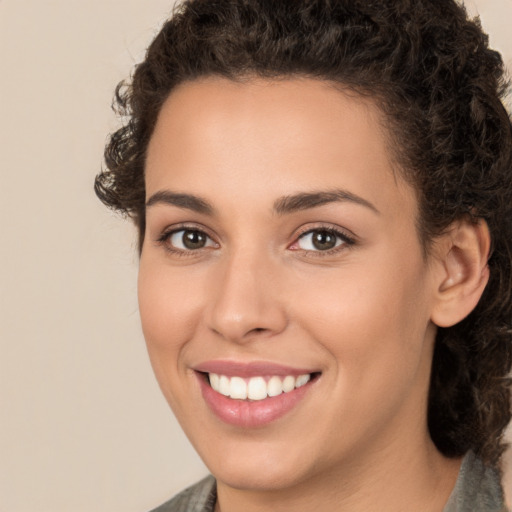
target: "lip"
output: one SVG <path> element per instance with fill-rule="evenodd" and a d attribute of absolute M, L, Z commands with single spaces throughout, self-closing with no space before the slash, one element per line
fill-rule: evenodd
<path fill-rule="evenodd" d="M 243 378 L 248 378 L 258 376 L 271 376 L 275 375 L 284 377 L 290 375 L 296 377 L 308 373 L 319 373 L 318 369 L 304 368 L 296 368 L 265 361 L 255 361 L 246 363 L 226 360 L 215 360 L 202 363 L 194 367 L 197 372 L 206 373 L 216 373 L 220 375 L 225 375 L 229 377 L 235 376 L 239 376 Z"/>
<path fill-rule="evenodd" d="M 255 376 L 269 376 L 273 375 L 284 376 L 290 375 L 297 376 L 308 373 L 319 373 L 309 369 L 302 369 L 287 367 L 273 363 L 261 362 L 242 363 L 227 361 L 211 361 L 199 365 L 194 368 L 200 387 L 203 398 L 209 408 L 217 418 L 230 425 L 243 428 L 254 428 L 263 427 L 286 415 L 296 408 L 315 384 L 318 378 L 313 379 L 303 386 L 277 396 L 255 401 L 233 399 L 225 396 L 212 389 L 207 380 L 206 373 L 216 373 L 230 377 L 237 376 L 248 378 Z"/>

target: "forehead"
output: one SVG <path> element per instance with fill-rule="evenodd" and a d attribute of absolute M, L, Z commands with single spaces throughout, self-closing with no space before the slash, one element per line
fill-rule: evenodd
<path fill-rule="evenodd" d="M 403 200 L 411 201 L 411 188 L 399 177 L 392 159 L 383 114 L 371 98 L 364 98 L 351 91 L 341 90 L 329 82 L 305 78 L 274 80 L 255 79 L 237 82 L 221 78 L 208 78 L 182 84 L 173 91 L 162 107 L 148 150 L 146 166 L 146 186 L 148 195 L 163 187 L 186 193 L 192 186 L 198 195 L 234 197 L 249 192 L 251 197 L 265 197 L 270 201 L 276 196 L 313 189 L 344 188 L 375 203 L 387 203 L 401 209 Z"/>

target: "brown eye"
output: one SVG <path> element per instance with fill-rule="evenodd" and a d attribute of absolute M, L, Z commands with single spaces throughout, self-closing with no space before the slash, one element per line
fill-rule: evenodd
<path fill-rule="evenodd" d="M 193 229 L 184 229 L 173 232 L 169 237 L 169 242 L 174 248 L 185 251 L 202 249 L 206 247 L 215 246 L 215 244 L 207 234 L 199 230 Z"/>
<path fill-rule="evenodd" d="M 313 233 L 312 238 L 312 242 L 316 249 L 321 250 L 327 250 L 335 247 L 337 241 L 336 236 L 332 233 L 325 231 L 318 231 Z"/>
<path fill-rule="evenodd" d="M 311 251 L 327 251 L 347 242 L 343 237 L 336 232 L 324 229 L 316 229 L 303 234 L 298 241 L 298 245 L 300 249 Z"/>

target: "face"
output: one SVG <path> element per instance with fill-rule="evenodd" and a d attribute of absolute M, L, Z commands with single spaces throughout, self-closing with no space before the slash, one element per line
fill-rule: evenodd
<path fill-rule="evenodd" d="M 147 227 L 140 263 L 139 300 L 143 329 L 152 365 L 163 393 L 191 441 L 218 481 L 237 488 L 272 489 L 288 487 L 370 461 L 377 454 L 405 453 L 427 444 L 426 403 L 435 330 L 431 322 L 433 280 L 430 263 L 425 260 L 416 230 L 417 202 L 414 191 L 400 178 L 391 158 L 380 112 L 372 102 L 338 90 L 324 82 L 306 79 L 236 83 L 218 77 L 183 84 L 171 93 L 162 109 L 146 155 Z"/>

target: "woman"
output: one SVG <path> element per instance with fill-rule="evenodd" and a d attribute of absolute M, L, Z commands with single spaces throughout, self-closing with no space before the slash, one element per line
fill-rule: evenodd
<path fill-rule="evenodd" d="M 501 100 L 505 90 L 501 57 L 487 47 L 487 37 L 458 4 L 449 0 L 356 1 L 352 0 L 196 0 L 183 3 L 157 36 L 129 84 L 118 89 L 117 104 L 130 121 L 112 136 L 106 149 L 106 169 L 97 177 L 96 192 L 106 204 L 133 217 L 140 234 L 139 305 L 148 351 L 159 384 L 182 427 L 213 475 L 156 510 L 225 511 L 247 510 L 392 511 L 505 511 L 499 473 L 503 431 L 511 417 L 508 376 L 511 366 L 512 129 Z"/>

